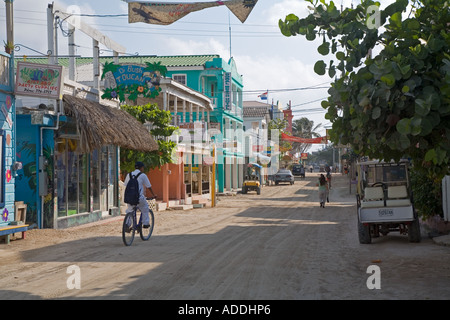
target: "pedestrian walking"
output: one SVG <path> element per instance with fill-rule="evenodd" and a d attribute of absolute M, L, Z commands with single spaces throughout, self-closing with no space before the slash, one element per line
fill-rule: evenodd
<path fill-rule="evenodd" d="M 326 177 L 322 174 L 321 174 L 319 178 L 319 181 L 317 185 L 318 186 L 319 196 L 320 205 L 323 209 L 325 206 L 325 201 L 328 200 L 328 185 Z"/>

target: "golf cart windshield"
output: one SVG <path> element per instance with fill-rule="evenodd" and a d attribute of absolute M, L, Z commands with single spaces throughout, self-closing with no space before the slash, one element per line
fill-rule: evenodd
<path fill-rule="evenodd" d="M 387 185 L 405 184 L 409 185 L 407 170 L 407 166 L 405 162 L 399 163 L 381 163 L 373 162 L 371 163 L 359 163 L 360 167 L 361 180 L 365 186 L 369 185 L 369 186 L 377 182 L 381 182 Z"/>

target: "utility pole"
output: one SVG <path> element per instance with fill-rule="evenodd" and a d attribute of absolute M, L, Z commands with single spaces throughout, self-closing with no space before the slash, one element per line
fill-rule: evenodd
<path fill-rule="evenodd" d="M 13 1 L 15 0 L 5 0 L 6 16 L 6 40 L 7 38 L 6 45 L 7 47 L 11 47 L 11 53 L 15 52 L 14 51 L 14 36 L 13 15 Z"/>

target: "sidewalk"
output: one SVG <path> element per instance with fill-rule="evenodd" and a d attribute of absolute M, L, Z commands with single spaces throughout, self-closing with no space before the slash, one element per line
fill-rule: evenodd
<path fill-rule="evenodd" d="M 440 236 L 434 237 L 432 238 L 433 242 L 439 245 L 450 246 L 450 235 L 442 235 L 444 236 Z"/>

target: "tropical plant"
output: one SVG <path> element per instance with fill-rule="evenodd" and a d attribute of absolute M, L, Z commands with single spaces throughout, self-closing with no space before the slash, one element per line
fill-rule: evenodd
<path fill-rule="evenodd" d="M 310 120 L 306 117 L 302 117 L 302 118 L 294 120 L 292 124 L 292 132 L 294 136 L 304 138 L 315 138 L 320 137 L 320 134 L 316 132 L 322 125 L 321 123 L 315 126 L 314 125 L 314 121 Z M 294 152 L 303 153 L 310 149 L 312 145 L 311 144 L 294 142 L 292 144 Z"/>
<path fill-rule="evenodd" d="M 289 14 L 284 21 L 279 21 L 280 30 L 286 36 L 304 35 L 308 40 L 323 39 L 317 50 L 323 56 L 334 55 L 327 64 L 323 59 L 316 62 L 314 68 L 316 73 L 323 75 L 328 71 L 328 75 L 335 79 L 328 92 L 330 97 L 321 104 L 327 111 L 326 118 L 332 123 L 331 140 L 335 143 L 350 144 L 356 153 L 376 159 L 397 160 L 405 156 L 412 158 L 416 170 L 424 170 L 432 180 L 440 178 L 449 172 L 450 153 L 450 12 L 448 0 L 399 0 L 381 10 L 379 3 L 371 0 L 363 0 L 355 7 L 339 10 L 332 1 L 305 0 L 311 3 L 311 12 L 306 18 L 300 19 L 295 14 Z"/>
<path fill-rule="evenodd" d="M 133 116 L 142 123 L 148 123 L 152 127 L 150 132 L 157 141 L 159 149 L 151 152 L 143 152 L 121 148 L 120 154 L 121 170 L 129 172 L 134 170 L 134 165 L 136 161 L 142 161 L 147 168 L 153 168 L 160 167 L 165 164 L 173 162 L 176 143 L 167 139 L 178 128 L 170 125 L 171 119 L 171 115 L 169 111 L 160 110 L 157 104 L 145 104 L 147 105 L 136 106 L 124 105 L 120 107 Z"/>
<path fill-rule="evenodd" d="M 290 134 L 286 129 L 286 128 L 288 124 L 287 120 L 283 119 L 274 119 L 269 122 L 268 127 L 268 139 L 271 140 L 273 139 L 272 135 L 273 131 L 278 131 L 278 134 L 280 137 L 281 133 Z M 292 150 L 292 145 L 290 142 L 279 140 L 281 141 L 274 141 L 279 143 L 279 148 L 282 153 Z"/>

